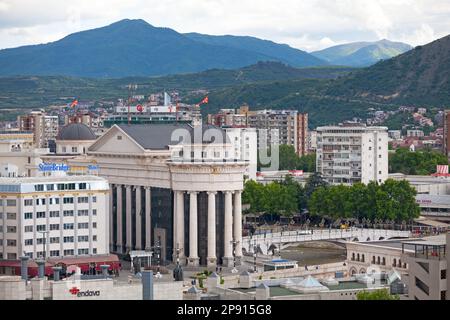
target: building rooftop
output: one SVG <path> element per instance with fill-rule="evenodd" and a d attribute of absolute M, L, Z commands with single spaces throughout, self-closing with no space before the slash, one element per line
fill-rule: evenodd
<path fill-rule="evenodd" d="M 15 184 L 17 185 L 29 183 L 53 183 L 61 181 L 61 182 L 82 181 L 80 182 L 101 181 L 106 181 L 105 179 L 97 176 L 91 176 L 85 175 L 83 176 L 56 176 L 34 177 L 15 177 L 11 178 L 7 177 L 0 177 L 0 184 L 6 184 L 11 185 Z"/>
<path fill-rule="evenodd" d="M 183 123 L 177 124 L 158 124 L 136 125 L 116 125 L 146 150 L 167 150 L 172 145 L 177 145 L 179 142 L 184 141 L 190 144 L 196 142 L 194 136 L 196 132 L 193 126 Z M 207 144 L 219 144 L 228 143 L 229 141 L 224 130 L 218 127 L 209 125 L 203 125 L 201 135 L 202 133 L 201 142 Z M 173 140 L 172 141 L 172 136 L 178 138 Z"/>
<path fill-rule="evenodd" d="M 72 123 L 62 128 L 56 140 L 69 141 L 92 141 L 97 139 L 97 137 L 93 131 L 89 127 L 84 124 L 80 123 Z"/>

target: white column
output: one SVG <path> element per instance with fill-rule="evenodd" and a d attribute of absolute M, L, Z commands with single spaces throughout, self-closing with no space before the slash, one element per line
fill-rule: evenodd
<path fill-rule="evenodd" d="M 146 186 L 145 191 L 145 197 L 146 201 L 145 210 L 145 220 L 146 224 L 145 229 L 145 249 L 150 251 L 151 247 L 151 237 L 152 233 L 151 224 L 151 188 Z"/>
<path fill-rule="evenodd" d="M 184 192 L 180 191 L 176 191 L 176 216 L 177 226 L 176 230 L 177 234 L 176 239 L 174 246 L 175 249 L 180 249 L 180 255 L 179 253 L 180 263 L 185 260 L 185 243 L 184 238 L 185 240 L 184 209 Z"/>
<path fill-rule="evenodd" d="M 207 233 L 208 235 L 208 259 L 207 257 L 208 262 L 208 266 L 212 267 L 217 265 L 216 244 L 216 192 L 208 192 L 208 219 L 207 217 L 208 225 Z"/>
<path fill-rule="evenodd" d="M 107 247 L 111 248 L 108 250 L 112 251 L 112 247 L 114 240 L 113 242 L 114 237 L 113 230 L 113 224 L 114 222 L 112 216 L 113 218 L 113 199 L 115 190 L 115 186 L 112 184 L 110 185 L 109 196 L 109 211 L 107 214 L 109 218 L 109 246 Z"/>
<path fill-rule="evenodd" d="M 189 262 L 188 262 L 190 266 L 199 266 L 198 247 L 198 221 L 197 202 L 197 198 L 198 192 L 190 192 L 190 203 L 189 236 L 189 249 L 190 247 L 189 254 L 190 254 L 189 258 Z"/>
<path fill-rule="evenodd" d="M 126 250 L 128 251 L 132 249 L 132 215 L 131 211 L 132 209 L 132 205 L 131 201 L 132 201 L 131 193 L 132 191 L 131 186 L 126 186 Z"/>
<path fill-rule="evenodd" d="M 136 250 L 141 250 L 142 248 L 142 235 L 141 231 L 142 227 L 141 220 L 142 222 L 142 213 L 141 211 L 142 203 L 141 199 L 142 195 L 142 187 L 137 185 L 136 190 Z"/>
<path fill-rule="evenodd" d="M 223 266 L 233 266 L 232 239 L 233 234 L 232 229 L 233 220 L 232 203 L 232 192 L 228 191 L 225 194 L 225 215 L 224 238 L 224 249 Z"/>
<path fill-rule="evenodd" d="M 122 223 L 123 208 L 122 207 L 122 185 L 117 185 L 117 215 L 116 219 L 117 229 L 117 243 L 116 241 L 117 249 L 118 253 L 123 253 L 122 232 L 123 232 Z"/>
<path fill-rule="evenodd" d="M 236 191 L 234 197 L 234 220 L 233 224 L 234 230 L 234 241 L 236 241 L 235 252 L 238 261 L 243 256 L 242 251 L 242 204 L 241 206 L 242 198 L 242 191 Z"/>

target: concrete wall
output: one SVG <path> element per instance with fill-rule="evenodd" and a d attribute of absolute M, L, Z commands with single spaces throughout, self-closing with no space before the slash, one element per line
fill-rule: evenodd
<path fill-rule="evenodd" d="M 21 277 L 8 276 L 6 277 L 0 277 L 0 300 L 26 300 L 26 289 L 25 282 L 21 280 Z"/>

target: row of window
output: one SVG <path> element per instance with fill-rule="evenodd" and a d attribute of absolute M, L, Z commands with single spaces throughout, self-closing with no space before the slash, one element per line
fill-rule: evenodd
<path fill-rule="evenodd" d="M 63 225 L 63 229 L 66 230 L 74 230 L 75 224 L 73 223 L 64 223 Z M 60 224 L 50 224 L 49 229 L 50 227 L 50 231 L 56 231 L 60 230 Z M 37 232 L 43 232 L 47 231 L 46 225 L 37 225 L 36 228 Z M 78 223 L 78 229 L 89 229 L 89 223 Z M 33 232 L 33 226 L 25 226 L 25 233 L 28 233 Z M 98 223 L 94 222 L 92 224 L 92 228 L 95 229 L 97 228 L 97 224 Z"/>
<path fill-rule="evenodd" d="M 63 255 L 66 256 L 74 256 L 76 251 L 72 249 L 68 249 L 63 251 Z M 51 250 L 49 253 L 50 257 L 60 257 L 60 250 Z M 78 255 L 89 255 L 89 249 L 78 249 Z M 41 252 L 37 252 L 37 257 L 42 257 L 44 256 L 44 252 L 42 250 Z M 33 253 L 26 253 L 26 257 L 27 256 L 31 259 L 33 259 Z M 97 254 L 97 248 L 93 248 L 93 254 Z"/>
<path fill-rule="evenodd" d="M 41 184 L 35 185 L 35 191 L 39 192 L 48 191 L 52 191 L 59 190 L 57 191 L 72 190 L 87 190 L 87 184 L 85 183 L 61 183 L 59 184 L 45 184 L 47 185 Z"/>
<path fill-rule="evenodd" d="M 63 237 L 63 242 L 66 243 L 73 243 L 75 239 L 75 237 L 71 236 L 65 236 L 67 237 Z M 89 237 L 88 235 L 84 235 L 82 236 L 78 236 L 78 242 L 89 242 Z M 60 237 L 52 237 L 48 240 L 50 240 L 50 244 L 59 244 L 60 242 Z M 27 246 L 32 246 L 34 242 L 33 239 L 26 239 L 24 243 L 26 247 Z M 36 240 L 36 244 L 38 245 L 42 245 L 45 243 L 44 238 L 37 238 Z M 95 235 L 93 236 L 92 237 L 92 241 L 95 242 L 97 241 L 97 236 Z"/>
<path fill-rule="evenodd" d="M 63 216 L 66 217 L 73 217 L 74 215 L 74 210 L 64 210 L 63 212 Z M 50 211 L 49 213 L 49 217 L 52 218 L 59 218 L 60 216 L 60 211 Z M 77 214 L 79 217 L 84 216 L 89 216 L 89 210 L 78 210 Z M 31 212 L 28 212 L 24 213 L 24 218 L 25 220 L 29 220 L 33 219 L 33 213 Z M 41 219 L 46 218 L 46 212 L 37 212 L 36 215 L 36 219 Z M 97 211 L 98 210 L 94 209 L 92 211 L 92 215 L 95 216 L 97 215 Z"/>
<path fill-rule="evenodd" d="M 50 205 L 56 205 L 60 204 L 60 198 L 48 198 L 48 203 Z M 47 201 L 47 199 L 45 198 L 37 198 L 39 199 L 35 199 L 36 206 L 37 205 L 46 205 Z M 79 197 L 78 196 L 77 201 L 79 204 L 84 203 L 89 203 L 89 198 L 87 197 Z M 74 202 L 74 198 L 70 197 L 67 197 L 63 198 L 63 203 L 66 204 L 73 204 Z M 33 199 L 25 199 L 24 201 L 24 205 L 27 206 L 33 206 Z M 95 197 L 92 197 L 92 202 L 95 203 L 97 202 L 97 197 L 93 196 Z"/>

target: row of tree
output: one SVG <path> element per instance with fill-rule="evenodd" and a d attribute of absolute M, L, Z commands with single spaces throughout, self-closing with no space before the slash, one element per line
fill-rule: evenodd
<path fill-rule="evenodd" d="M 420 209 L 415 200 L 416 190 L 406 181 L 399 181 L 389 180 L 380 185 L 374 182 L 367 185 L 361 184 L 356 184 L 352 186 L 330 186 L 316 173 L 309 178 L 305 186 L 295 182 L 290 176 L 281 182 L 274 182 L 264 185 L 251 180 L 246 183 L 243 195 L 243 203 L 250 206 L 249 213 L 263 213 L 288 217 L 307 209 L 312 216 L 317 216 L 329 219 L 355 219 L 380 220 L 409 221 L 420 216 Z"/>
<path fill-rule="evenodd" d="M 367 185 L 359 183 L 352 186 L 345 186 L 341 185 L 337 186 L 321 187 L 314 192 L 308 202 L 308 207 L 311 214 L 332 219 L 345 219 L 350 218 L 374 220 L 380 220 L 409 221 L 420 216 L 420 209 L 415 200 L 416 190 L 410 185 L 408 181 L 396 181 L 391 179 L 380 185 L 373 181 Z"/>

